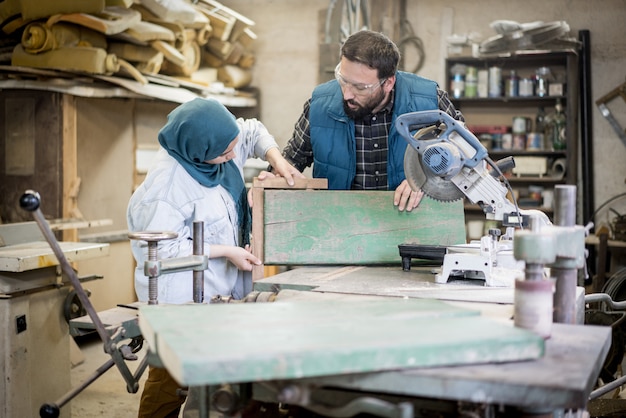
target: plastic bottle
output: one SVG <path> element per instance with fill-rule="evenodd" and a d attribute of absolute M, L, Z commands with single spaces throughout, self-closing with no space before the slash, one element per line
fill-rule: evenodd
<path fill-rule="evenodd" d="M 551 71 L 549 67 L 541 67 L 536 70 L 536 95 L 542 97 L 547 96 L 549 89 L 549 79 L 551 75 Z"/>
<path fill-rule="evenodd" d="M 451 81 L 451 86 L 452 96 L 457 99 L 463 97 L 465 93 L 465 82 L 466 66 L 461 64 L 456 64 L 450 69 L 452 78 Z"/>
<path fill-rule="evenodd" d="M 465 88 L 465 97 L 470 98 L 477 97 L 477 85 L 478 83 L 477 68 L 472 66 L 468 66 L 466 71 Z"/>
<path fill-rule="evenodd" d="M 557 99 L 555 107 L 555 113 L 550 117 L 549 136 L 548 140 L 552 144 L 553 150 L 562 150 L 566 149 L 566 117 L 563 112 L 563 108 L 560 99 Z"/>
<path fill-rule="evenodd" d="M 535 131 L 536 133 L 545 134 L 546 128 L 545 124 L 546 122 L 546 115 L 545 110 L 543 106 L 540 106 L 537 110 L 537 112 L 535 118 Z"/>

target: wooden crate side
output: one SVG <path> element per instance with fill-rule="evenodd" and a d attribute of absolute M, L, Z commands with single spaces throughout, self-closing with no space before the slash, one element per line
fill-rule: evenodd
<path fill-rule="evenodd" d="M 433 245 L 449 245 L 465 243 L 465 226 L 462 200 L 452 202 L 440 202 L 425 197 L 417 209 L 411 212 L 400 212 L 393 205 L 393 192 L 382 191 L 274 190 L 265 189 L 263 254 L 265 265 L 370 265 L 396 263 L 400 261 L 398 245 L 405 243 Z"/>

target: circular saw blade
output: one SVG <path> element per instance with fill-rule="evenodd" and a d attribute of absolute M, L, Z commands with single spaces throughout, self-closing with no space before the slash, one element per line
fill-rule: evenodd
<path fill-rule="evenodd" d="M 412 146 L 408 145 L 404 157 L 404 168 L 406 179 L 413 190 L 421 189 L 426 195 L 436 200 L 445 201 L 452 201 L 460 199 L 465 195 L 451 181 L 445 180 L 440 177 L 433 175 L 427 175 L 422 166 L 422 159 L 420 154 Z"/>

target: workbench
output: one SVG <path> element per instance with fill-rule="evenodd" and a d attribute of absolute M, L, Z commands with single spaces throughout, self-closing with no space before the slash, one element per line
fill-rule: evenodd
<path fill-rule="evenodd" d="M 527 411 L 584 410 L 611 343 L 611 327 L 553 324 L 552 336 L 546 341 L 512 325 L 513 288 L 485 288 L 478 280 L 436 284 L 428 266 L 404 271 L 398 266 L 382 267 L 349 266 L 298 268 L 255 282 L 255 292 L 276 292 L 276 302 L 270 303 L 215 305 L 145 306 L 140 308 L 139 323 L 156 363 L 163 365 L 183 385 L 201 387 L 225 384 L 251 383 L 252 398 L 257 401 L 275 403 L 294 391 L 307 394 L 302 398 L 291 398 L 290 402 L 320 413 L 343 408 L 338 402 L 348 392 L 357 397 L 392 397 L 397 400 L 427 399 L 495 405 Z M 325 395 L 324 406 L 311 400 L 330 388 L 331 396 Z M 328 329 L 335 332 L 326 341 Z M 384 304 L 373 309 L 371 303 Z"/>

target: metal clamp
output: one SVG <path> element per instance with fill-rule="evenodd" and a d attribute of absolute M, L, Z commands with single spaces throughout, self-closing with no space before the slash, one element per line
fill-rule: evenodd
<path fill-rule="evenodd" d="M 193 226 L 193 255 L 185 257 L 162 259 L 158 260 L 158 245 L 159 241 L 172 239 L 179 237 L 177 233 L 169 231 L 143 231 L 133 232 L 128 234 L 129 239 L 146 241 L 148 244 L 148 259 L 144 264 L 144 273 L 149 279 L 149 296 L 148 305 L 154 305 L 158 304 L 158 277 L 163 274 L 193 270 L 193 297 L 194 303 L 202 303 L 204 299 L 204 272 L 208 267 L 208 257 L 204 254 L 204 236 L 203 238 L 204 224 L 202 221 L 194 221 Z"/>

